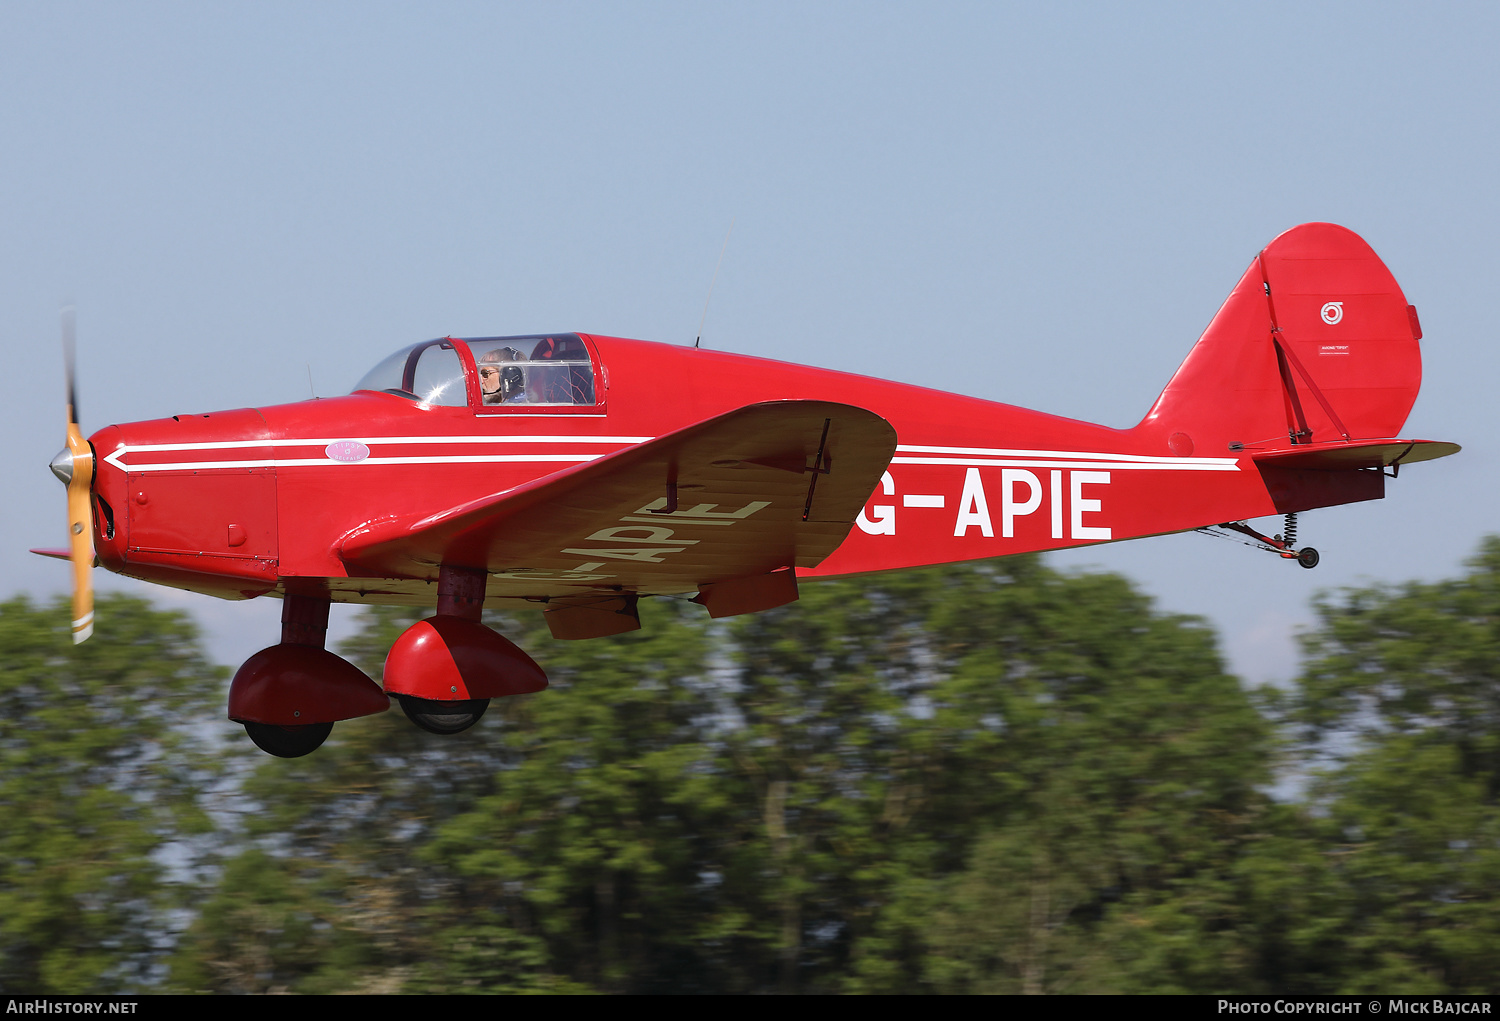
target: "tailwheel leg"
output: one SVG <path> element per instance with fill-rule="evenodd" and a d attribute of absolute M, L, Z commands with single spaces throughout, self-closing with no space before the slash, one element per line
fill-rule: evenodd
<path fill-rule="evenodd" d="M 1283 534 L 1272 537 L 1259 532 L 1243 521 L 1223 523 L 1219 526 L 1247 536 L 1257 541 L 1263 549 L 1275 553 L 1285 559 L 1294 560 L 1305 569 L 1312 569 L 1318 565 L 1321 556 L 1315 548 L 1307 547 L 1297 550 L 1295 546 L 1297 531 L 1297 514 L 1293 513 L 1286 513 Z"/>

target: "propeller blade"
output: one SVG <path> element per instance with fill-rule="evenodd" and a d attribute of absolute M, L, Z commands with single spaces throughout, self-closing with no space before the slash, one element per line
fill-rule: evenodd
<path fill-rule="evenodd" d="M 91 490 L 94 474 L 94 454 L 78 423 L 75 370 L 76 334 L 74 309 L 68 305 L 62 311 L 62 330 L 67 386 L 67 450 L 71 457 L 71 472 L 67 480 L 70 557 L 73 571 L 72 630 L 74 645 L 83 642 L 92 635 L 94 614 L 92 571 L 94 559 Z"/>
<path fill-rule="evenodd" d="M 74 467 L 73 478 L 68 487 L 68 510 L 70 541 L 70 559 L 73 570 L 73 608 L 72 631 L 74 643 L 80 643 L 90 637 L 93 627 L 92 569 L 94 560 L 91 494 L 90 489 L 93 476 L 93 455 L 76 424 L 69 428 L 69 446 L 74 452 Z"/>
<path fill-rule="evenodd" d="M 61 309 L 62 342 L 65 362 L 66 392 L 68 422 L 70 426 L 78 423 L 80 418 L 77 404 L 75 371 L 76 355 L 76 311 L 74 305 L 68 304 Z"/>

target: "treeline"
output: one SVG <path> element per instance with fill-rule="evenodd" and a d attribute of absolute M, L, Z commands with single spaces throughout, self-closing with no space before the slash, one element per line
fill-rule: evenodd
<path fill-rule="evenodd" d="M 326 747 L 303 760 L 270 760 L 221 718 L 227 672 L 207 662 L 186 619 L 128 598 L 103 600 L 93 641 L 69 645 L 66 607 L 0 603 L 0 988 L 7 992 L 203 991 L 208 992 L 1489 992 L 1500 982 L 1500 543 L 1488 541 L 1462 579 L 1347 592 L 1318 605 L 1304 672 L 1291 690 L 1249 692 L 1225 672 L 1212 631 L 1197 619 L 1163 614 L 1119 576 L 1059 573 L 1030 558 L 805 586 L 798 604 L 716 625 L 694 605 L 658 599 L 635 634 L 579 643 L 552 642 L 537 619 L 498 622 L 549 671 L 550 690 L 497 703 L 473 731 L 443 739 L 415 729 L 397 712 L 338 725 Z M 385 650 L 413 615 L 376 610 L 343 652 L 377 678 Z M 1272 796 L 1286 775 L 1302 778 L 1295 795 Z"/>

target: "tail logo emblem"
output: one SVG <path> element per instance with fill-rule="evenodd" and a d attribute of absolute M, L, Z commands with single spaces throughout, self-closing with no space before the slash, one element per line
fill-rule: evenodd
<path fill-rule="evenodd" d="M 1343 301 L 1325 303 L 1322 307 L 1320 312 L 1322 320 L 1327 324 L 1332 325 L 1337 324 L 1342 320 L 1343 314 Z"/>

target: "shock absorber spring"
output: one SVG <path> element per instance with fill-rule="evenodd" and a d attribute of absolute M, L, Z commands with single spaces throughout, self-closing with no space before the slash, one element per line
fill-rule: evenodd
<path fill-rule="evenodd" d="M 1297 531 L 1297 512 L 1288 512 L 1285 515 L 1283 533 L 1282 537 L 1288 549 L 1295 549 L 1296 545 Z"/>

